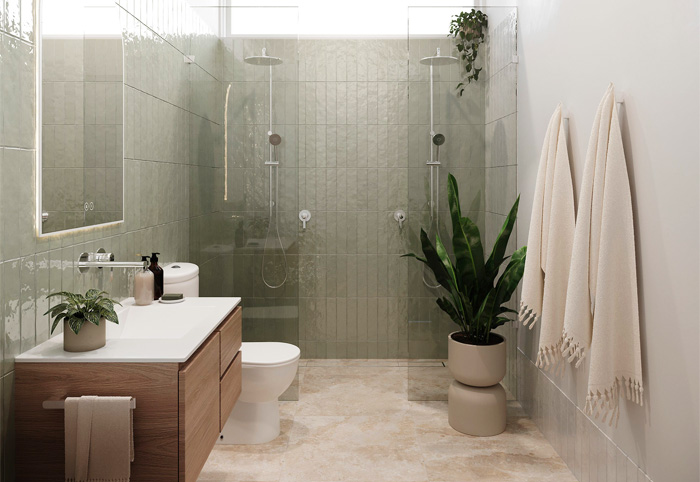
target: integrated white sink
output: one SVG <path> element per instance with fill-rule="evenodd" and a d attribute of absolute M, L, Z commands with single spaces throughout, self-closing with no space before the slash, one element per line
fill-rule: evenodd
<path fill-rule="evenodd" d="M 146 306 L 136 306 L 132 297 L 122 302 L 122 307 L 116 306 L 120 324 L 107 323 L 107 342 L 105 347 L 90 352 L 72 353 L 63 351 L 63 335 L 60 334 L 15 358 L 17 362 L 185 362 L 201 344 L 240 302 L 240 298 L 189 298 L 180 303 L 168 304 L 156 302 Z"/>
<path fill-rule="evenodd" d="M 120 324 L 108 323 L 107 328 L 107 338 L 136 339 L 180 339 L 186 337 L 190 332 L 197 331 L 199 324 L 204 323 L 220 311 L 220 307 L 213 304 L 204 305 L 187 300 L 181 303 L 173 304 L 154 303 L 147 306 L 134 306 L 131 301 L 125 302 L 122 307 L 116 306 Z"/>

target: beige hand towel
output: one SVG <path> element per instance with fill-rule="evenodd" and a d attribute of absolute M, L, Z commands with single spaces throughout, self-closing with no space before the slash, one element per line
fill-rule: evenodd
<path fill-rule="evenodd" d="M 610 415 L 610 424 L 617 421 L 619 414 L 619 392 L 623 388 L 627 398 L 641 405 L 643 395 L 634 233 L 631 194 L 614 94 L 614 86 L 610 84 L 598 108 L 589 143 L 582 183 L 568 288 L 562 352 L 578 365 L 589 352 L 590 366 L 586 412 L 595 416 L 603 415 L 603 422 Z"/>
<path fill-rule="evenodd" d="M 134 460 L 133 439 L 133 423 L 130 397 L 106 397 L 85 396 L 66 398 L 64 419 L 65 427 L 65 482 L 128 482 L 130 477 L 130 463 Z"/>
<path fill-rule="evenodd" d="M 528 239 L 528 255 L 526 260 L 520 309 L 520 320 L 531 328 L 540 319 L 540 332 L 539 347 L 536 365 L 541 368 L 555 367 L 561 359 L 561 348 L 567 285 L 575 226 L 574 199 L 565 130 L 560 103 L 550 119 L 541 154 Z"/>

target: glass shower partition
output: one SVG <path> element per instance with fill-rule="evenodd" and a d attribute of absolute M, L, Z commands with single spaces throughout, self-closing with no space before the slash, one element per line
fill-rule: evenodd
<path fill-rule="evenodd" d="M 300 230 L 298 192 L 298 9 L 294 7 L 229 7 L 222 9 L 224 56 L 222 105 L 224 109 L 225 150 L 223 207 L 224 227 L 223 239 L 230 247 L 232 255 L 232 272 L 226 275 L 233 277 L 232 290 L 224 296 L 239 296 L 243 298 L 243 341 L 278 341 L 299 345 L 299 311 L 298 236 Z M 298 383 L 295 382 L 281 399 L 298 399 Z"/>
<path fill-rule="evenodd" d="M 489 16 L 487 35 L 475 66 L 483 69 L 478 80 L 465 85 L 463 95 L 459 97 L 457 86 L 463 79 L 461 62 L 450 61 L 449 57 L 460 57 L 454 40 L 447 37 L 452 16 L 476 7 L 408 7 L 409 163 L 409 191 L 408 218 L 410 251 L 420 253 L 420 231 L 422 227 L 434 240 L 436 231 L 444 241 L 451 239 L 451 225 L 447 195 L 447 174 L 453 173 L 459 184 L 462 214 L 470 218 L 478 225 L 487 254 L 517 194 L 516 179 L 516 76 L 517 62 L 516 39 L 517 10 L 513 7 L 477 7 Z M 435 303 L 442 290 L 419 262 L 410 262 L 408 270 L 408 394 L 409 400 L 445 400 L 452 378 L 446 366 L 448 334 L 459 329 Z M 508 340 L 508 372 L 503 384 L 515 393 L 516 326 L 512 324 L 498 329 Z M 451 243 L 446 242 L 447 249 L 451 252 Z"/>

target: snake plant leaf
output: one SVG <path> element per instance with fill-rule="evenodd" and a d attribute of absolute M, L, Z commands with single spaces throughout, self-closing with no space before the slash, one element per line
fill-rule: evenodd
<path fill-rule="evenodd" d="M 408 253 L 406 254 L 399 256 L 402 257 L 410 257 L 414 258 L 423 263 L 427 265 L 428 265 L 428 260 L 419 256 L 414 253 Z"/>
<path fill-rule="evenodd" d="M 454 262 L 438 234 L 434 246 L 425 231 L 421 229 L 421 242 L 425 259 L 411 253 L 405 256 L 413 257 L 425 264 L 433 271 L 437 280 L 447 293 L 436 300 L 438 307 L 448 315 L 466 335 L 470 343 L 485 344 L 489 342 L 491 330 L 511 320 L 506 314 L 516 314 L 515 310 L 504 306 L 511 298 L 523 274 L 526 254 L 526 247 L 519 249 L 511 256 L 505 256 L 509 237 L 512 232 L 518 208 L 519 198 L 515 203 L 502 227 L 488 260 L 484 264 L 484 252 L 478 227 L 466 217 L 462 217 L 459 202 L 459 194 L 455 178 L 451 174 L 448 179 L 448 196 L 450 203 L 450 213 L 453 221 L 452 232 L 452 246 L 454 250 Z M 501 266 L 508 261 L 499 278 Z"/>
<path fill-rule="evenodd" d="M 468 253 L 471 264 L 475 270 L 474 273 L 475 279 L 475 287 L 477 288 L 483 284 L 483 276 L 485 272 L 484 257 L 484 253 L 479 230 L 477 225 L 470 219 L 466 217 L 461 217 L 460 222 L 461 228 L 467 239 Z"/>
<path fill-rule="evenodd" d="M 499 293 L 499 305 L 509 301 L 512 295 L 523 276 L 526 257 L 527 247 L 522 247 L 514 252 L 509 263 L 497 283 L 496 287 Z"/>
<path fill-rule="evenodd" d="M 501 276 L 497 282 L 494 291 L 494 296 L 489 300 L 489 304 L 482 314 L 482 322 L 490 322 L 493 317 L 496 313 L 496 308 L 509 301 L 523 275 L 526 256 L 526 246 L 516 251 L 512 256 L 509 263 Z"/>
<path fill-rule="evenodd" d="M 508 322 L 513 321 L 512 319 L 505 317 L 497 317 L 497 318 L 493 320 L 490 326 L 492 330 Z"/>
<path fill-rule="evenodd" d="M 511 234 L 516 221 L 519 204 L 520 196 L 518 196 L 503 224 L 494 244 L 494 246 L 485 266 L 485 271 L 488 278 L 493 282 L 498 274 L 499 268 L 506 258 L 504 256 L 508 243 Z"/>
<path fill-rule="evenodd" d="M 463 294 L 460 290 L 461 283 L 457 277 L 455 269 L 443 243 L 442 242 L 438 234 L 436 234 L 436 252 L 447 274 L 447 281 L 449 286 L 444 287 L 449 290 L 454 303 L 458 310 L 464 313 L 465 309 L 462 301 L 464 298 Z"/>
<path fill-rule="evenodd" d="M 452 303 L 446 298 L 442 297 L 443 298 L 437 298 L 436 301 L 437 305 L 446 313 L 447 313 L 454 322 L 460 327 L 464 327 L 464 321 Z"/>
<path fill-rule="evenodd" d="M 453 231 L 452 244 L 455 255 L 458 278 L 463 286 L 469 291 L 473 288 L 479 291 L 479 281 L 483 276 L 484 268 L 483 249 L 478 228 L 469 218 L 462 217 L 457 182 L 453 174 L 448 174 L 448 199 Z"/>
<path fill-rule="evenodd" d="M 444 266 L 443 262 L 438 254 L 436 249 L 433 245 L 425 231 L 422 228 L 420 236 L 422 246 L 422 250 L 425 256 L 426 263 L 432 271 L 435 276 L 437 282 L 447 290 L 451 290 L 451 283 L 452 281 L 447 271 Z"/>
<path fill-rule="evenodd" d="M 436 234 L 436 250 L 437 254 L 449 277 L 449 280 L 451 287 L 459 287 L 459 283 L 457 277 L 456 271 L 448 254 L 446 249 L 439 236 L 439 234 Z"/>
<path fill-rule="evenodd" d="M 518 311 L 513 309 L 508 308 L 504 306 L 502 306 L 497 310 L 497 314 L 507 313 L 518 314 Z"/>

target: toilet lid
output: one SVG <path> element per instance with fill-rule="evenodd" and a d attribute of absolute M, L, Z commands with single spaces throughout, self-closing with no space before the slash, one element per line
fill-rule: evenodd
<path fill-rule="evenodd" d="M 268 366 L 284 364 L 297 360 L 300 356 L 300 349 L 296 346 L 288 343 L 272 342 L 243 342 L 241 348 L 242 364 L 257 366 Z"/>

